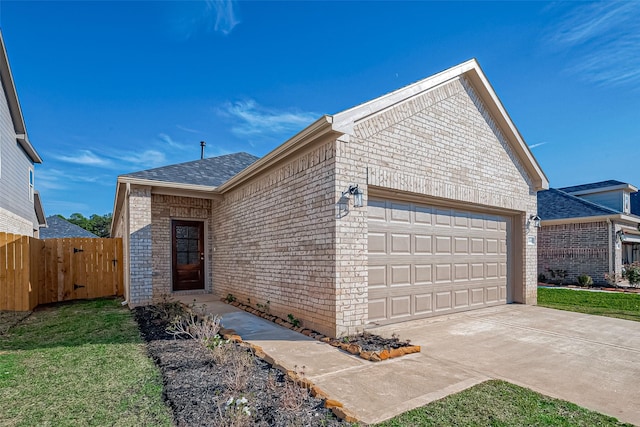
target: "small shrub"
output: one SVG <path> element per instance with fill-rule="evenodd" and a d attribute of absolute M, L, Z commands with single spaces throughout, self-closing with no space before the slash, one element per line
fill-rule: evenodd
<path fill-rule="evenodd" d="M 557 281 L 558 284 L 562 285 L 567 275 L 567 271 L 562 269 L 548 269 L 548 271 L 552 280 Z"/>
<path fill-rule="evenodd" d="M 617 288 L 623 279 L 621 275 L 617 273 L 606 273 L 604 276 L 605 281 L 611 286 L 612 286 Z"/>
<path fill-rule="evenodd" d="M 301 321 L 292 314 L 291 313 L 287 315 L 288 318 L 290 323 L 295 327 L 299 327 L 301 325 Z"/>
<path fill-rule="evenodd" d="M 259 304 L 261 303 L 256 304 L 256 307 L 263 312 L 267 314 L 270 314 L 270 301 L 268 301 L 264 304 Z"/>
<path fill-rule="evenodd" d="M 640 262 L 637 261 L 625 266 L 623 273 L 623 277 L 628 280 L 630 285 L 636 287 L 640 284 Z"/>
<path fill-rule="evenodd" d="M 231 357 L 229 357 L 230 367 L 223 373 L 223 380 L 227 388 L 234 393 L 242 392 L 247 386 L 248 381 L 252 377 L 256 367 L 253 354 L 233 346 Z M 227 345 L 232 347 L 232 344 Z"/>
<path fill-rule="evenodd" d="M 577 277 L 578 284 L 583 287 L 589 287 L 593 285 L 593 281 L 592 277 L 586 274 L 581 274 L 581 275 Z"/>
<path fill-rule="evenodd" d="M 186 315 L 178 316 L 173 319 L 167 329 L 169 333 L 175 336 L 185 336 L 199 341 L 206 347 L 216 346 L 220 342 L 221 338 L 218 334 L 220 327 L 220 316 L 208 314 L 199 317 L 191 311 Z"/>
<path fill-rule="evenodd" d="M 538 273 L 538 282 L 546 283 L 547 279 L 546 275 L 544 273 L 540 273 L 539 275 Z"/>
<path fill-rule="evenodd" d="M 226 301 L 227 303 L 231 303 L 235 301 L 236 301 L 236 297 L 233 294 L 229 293 L 228 293 L 226 297 Z"/>
<path fill-rule="evenodd" d="M 290 411 L 298 411 L 304 404 L 309 395 L 309 391 L 306 388 L 302 380 L 304 379 L 304 373 L 305 365 L 300 370 L 297 365 L 293 368 L 296 374 L 295 380 L 288 377 L 285 378 L 285 382 L 283 386 L 281 397 L 281 405 L 283 409 Z"/>

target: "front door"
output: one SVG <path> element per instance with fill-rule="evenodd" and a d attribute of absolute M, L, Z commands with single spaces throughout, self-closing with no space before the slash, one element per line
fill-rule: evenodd
<path fill-rule="evenodd" d="M 204 222 L 174 220 L 172 223 L 172 248 L 173 280 L 173 290 L 178 291 L 204 289 Z"/>

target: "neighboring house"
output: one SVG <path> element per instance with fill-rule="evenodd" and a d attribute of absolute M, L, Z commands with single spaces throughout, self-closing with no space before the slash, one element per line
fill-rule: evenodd
<path fill-rule="evenodd" d="M 111 235 L 122 238 L 125 255 L 125 293 L 130 306 L 149 303 L 165 295 L 204 291 L 223 298 L 230 294 L 244 303 L 268 305 L 271 313 L 286 318 L 289 313 L 307 327 L 335 337 L 362 330 L 367 324 L 385 324 L 514 302 L 533 304 L 537 303 L 536 229 L 526 225 L 537 212 L 536 192 L 549 186 L 546 178 L 476 61 L 471 60 L 428 78 L 332 116 L 323 116 L 261 159 L 240 153 L 118 176 Z"/>
<path fill-rule="evenodd" d="M 630 198 L 631 206 L 631 213 L 635 215 L 640 216 L 640 192 L 636 192 L 631 194 Z"/>
<path fill-rule="evenodd" d="M 605 274 L 622 272 L 623 265 L 640 260 L 640 217 L 632 213 L 632 194 L 637 193 L 638 189 L 632 185 L 618 181 L 609 180 L 600 182 L 538 192 L 538 211 L 541 218 L 541 227 L 538 233 L 538 271 L 551 280 L 551 270 L 566 270 L 566 282 L 575 282 L 577 277 L 582 274 L 589 274 L 596 283 L 605 283 Z"/>
<path fill-rule="evenodd" d="M 10 68 L 4 42 L 0 32 L 0 77 L 3 89 L 0 93 L 0 232 L 4 232 L 37 237 L 40 226 L 47 225 L 39 193 L 35 189 L 35 175 L 34 164 L 43 162 L 35 149 L 29 141 L 21 109 Z"/>
<path fill-rule="evenodd" d="M 100 237 L 56 215 L 46 217 L 47 226 L 40 229 L 40 239 L 66 238 L 75 238 L 79 237 L 84 238 L 97 238 Z"/>

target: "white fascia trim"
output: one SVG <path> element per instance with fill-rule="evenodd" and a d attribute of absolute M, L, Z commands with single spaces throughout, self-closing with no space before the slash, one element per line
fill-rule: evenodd
<path fill-rule="evenodd" d="M 610 215 L 591 216 L 585 217 L 566 218 L 550 220 L 541 219 L 541 226 L 546 226 L 567 224 L 584 223 L 600 222 L 613 221 L 623 221 L 634 224 L 640 224 L 640 217 L 632 216 L 624 214 L 614 214 Z"/>
<path fill-rule="evenodd" d="M 620 185 L 610 186 L 584 190 L 570 192 L 562 190 L 568 194 L 576 196 L 591 194 L 595 194 L 605 192 L 619 190 L 623 190 L 627 191 L 631 193 L 638 191 L 638 188 L 630 184 L 622 184 Z"/>

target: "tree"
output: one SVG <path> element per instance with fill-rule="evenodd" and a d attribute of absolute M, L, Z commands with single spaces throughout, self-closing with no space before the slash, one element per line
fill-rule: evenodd
<path fill-rule="evenodd" d="M 68 221 L 90 232 L 95 234 L 99 237 L 109 237 L 112 218 L 112 214 L 110 213 L 101 216 L 101 215 L 94 214 L 87 218 L 80 213 L 72 213 L 69 218 L 64 218 Z"/>

